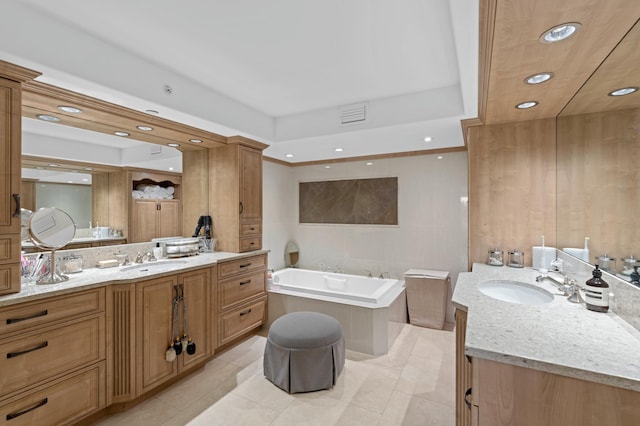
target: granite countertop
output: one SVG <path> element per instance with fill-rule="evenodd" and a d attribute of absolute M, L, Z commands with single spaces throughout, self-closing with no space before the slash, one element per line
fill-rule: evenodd
<path fill-rule="evenodd" d="M 531 268 L 494 267 L 482 264 L 473 264 L 473 272 L 459 274 L 452 300 L 456 307 L 468 312 L 465 351 L 470 356 L 520 366 L 632 390 L 640 392 L 640 332 L 613 313 L 598 313 L 587 310 L 584 304 L 569 303 L 558 289 L 547 281 L 537 283 L 534 278 L 541 273 Z M 541 287 L 554 294 L 554 300 L 549 303 L 537 305 L 525 305 L 499 301 L 483 294 L 477 288 L 476 284 L 489 279 L 517 280 Z"/>
<path fill-rule="evenodd" d="M 0 307 L 46 298 L 110 284 L 119 284 L 175 274 L 207 266 L 212 266 L 218 262 L 231 259 L 238 259 L 268 253 L 267 249 L 243 253 L 229 253 L 225 252 L 201 253 L 195 256 L 177 258 L 161 259 L 155 262 L 140 264 L 131 263 L 131 265 L 121 267 L 84 269 L 81 273 L 67 274 L 69 280 L 61 283 L 49 284 L 22 283 L 21 292 L 0 297 Z M 159 267 L 166 263 L 166 268 Z M 144 270 L 147 265 L 150 269 Z"/>

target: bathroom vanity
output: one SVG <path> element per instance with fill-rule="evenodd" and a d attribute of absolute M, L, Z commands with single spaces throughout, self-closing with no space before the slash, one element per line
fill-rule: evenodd
<path fill-rule="evenodd" d="M 108 407 L 110 411 L 121 410 L 148 396 L 150 391 L 159 390 L 186 373 L 200 367 L 213 356 L 236 343 L 266 321 L 266 277 L 267 251 L 255 251 L 246 254 L 226 253 L 207 253 L 178 260 L 167 260 L 107 269 L 87 269 L 62 283 L 47 285 L 23 284 L 21 292 L 0 298 L 0 416 L 20 424 L 46 424 L 75 423 Z M 187 333 L 195 345 L 195 353 L 188 354 L 186 348 L 171 360 L 166 351 L 172 343 L 176 324 L 180 338 Z M 179 309 L 175 310 L 176 295 L 181 296 Z M 183 327 L 185 314 L 189 330 Z"/>
<path fill-rule="evenodd" d="M 519 269 L 473 264 L 473 272 L 459 274 L 452 301 L 456 307 L 456 345 L 457 358 L 456 409 L 457 425 L 594 425 L 637 425 L 640 414 L 640 333 L 613 313 L 599 313 L 588 311 L 584 305 L 569 302 L 556 287 L 544 281 L 538 283 L 535 279 L 540 273 L 530 268 Z M 478 284 L 493 280 L 536 286 L 554 296 L 547 303 L 529 304 L 526 297 L 518 303 L 502 301 L 481 292 Z"/>

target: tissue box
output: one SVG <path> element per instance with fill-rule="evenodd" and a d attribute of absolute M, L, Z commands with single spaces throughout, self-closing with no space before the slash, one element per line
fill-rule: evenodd
<path fill-rule="evenodd" d="M 533 246 L 532 249 L 532 268 L 539 269 L 544 268 L 548 270 L 550 269 L 550 264 L 556 257 L 556 249 L 553 247 L 549 247 Z M 544 256 L 545 264 L 542 264 L 543 254 L 544 252 Z"/>

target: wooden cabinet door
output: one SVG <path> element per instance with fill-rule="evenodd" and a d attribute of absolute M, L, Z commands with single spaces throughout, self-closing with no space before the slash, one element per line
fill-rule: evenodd
<path fill-rule="evenodd" d="M 261 220 L 262 216 L 262 153 L 258 150 L 246 147 L 239 147 L 240 179 L 240 200 L 241 204 L 240 211 L 240 218 L 241 222 L 249 222 Z"/>
<path fill-rule="evenodd" d="M 133 201 L 133 211 L 132 215 L 133 219 L 133 223 L 131 227 L 132 237 L 132 242 L 147 242 L 156 237 L 156 217 L 158 212 L 156 200 L 149 200 L 139 199 Z"/>
<path fill-rule="evenodd" d="M 196 351 L 193 355 L 189 355 L 185 350 L 178 358 L 179 370 L 183 371 L 201 363 L 208 359 L 211 353 L 209 337 L 210 333 L 209 327 L 210 321 L 210 310 L 215 308 L 209 306 L 211 286 L 211 273 L 209 268 L 206 268 L 192 272 L 178 275 L 178 283 L 184 285 L 184 298 L 183 302 L 186 307 L 187 317 L 187 322 L 189 335 L 196 346 Z M 179 329 L 181 334 L 186 332 L 181 322 Z M 179 306 L 182 319 L 183 306 Z"/>
<path fill-rule="evenodd" d="M 21 168 L 20 164 L 21 158 L 21 85 L 16 82 L 2 78 L 0 78 L 0 181 L 0 234 L 20 233 L 20 216 L 14 216 L 18 206 L 14 195 L 19 196 L 21 188 Z"/>
<path fill-rule="evenodd" d="M 138 396 L 177 375 L 177 361 L 168 362 L 165 357 L 167 349 L 172 338 L 172 324 L 174 288 L 177 284 L 177 276 L 169 276 L 136 283 L 136 369 Z"/>
<path fill-rule="evenodd" d="M 179 200 L 163 200 L 158 202 L 159 208 L 158 213 L 157 232 L 155 238 L 180 236 L 182 235 L 181 224 L 181 204 Z"/>

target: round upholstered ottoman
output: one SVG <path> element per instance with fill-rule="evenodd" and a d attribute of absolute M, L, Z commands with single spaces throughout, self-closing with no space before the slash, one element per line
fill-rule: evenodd
<path fill-rule="evenodd" d="M 341 372 L 345 362 L 345 344 L 341 325 L 336 319 L 324 314 L 313 312 L 297 312 L 284 315 L 273 322 L 269 330 L 264 356 L 264 374 L 268 380 L 289 393 L 307 392 L 332 388 Z"/>

